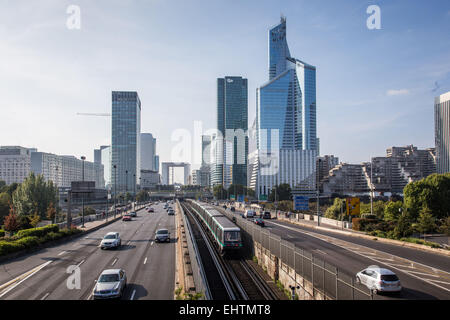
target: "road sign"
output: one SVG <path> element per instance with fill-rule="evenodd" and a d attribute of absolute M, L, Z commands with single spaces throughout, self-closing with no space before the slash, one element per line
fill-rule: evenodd
<path fill-rule="evenodd" d="M 351 198 L 347 198 L 346 201 L 347 215 L 359 215 L 360 213 L 360 198 L 353 197 Z"/>
<path fill-rule="evenodd" d="M 244 200 L 245 202 L 249 202 L 249 201 L 248 197 L 245 197 Z"/>
<path fill-rule="evenodd" d="M 244 195 L 238 195 L 238 202 L 244 202 Z"/>
<path fill-rule="evenodd" d="M 294 204 L 293 203 L 294 210 L 303 211 L 309 210 L 309 197 L 307 196 L 303 196 L 295 195 L 293 200 Z"/>
<path fill-rule="evenodd" d="M 267 195 L 262 194 L 260 195 L 259 196 L 259 200 L 262 201 L 267 201 Z"/>
<path fill-rule="evenodd" d="M 233 201 L 235 200 L 235 195 L 230 195 L 230 200 L 234 200 Z"/>

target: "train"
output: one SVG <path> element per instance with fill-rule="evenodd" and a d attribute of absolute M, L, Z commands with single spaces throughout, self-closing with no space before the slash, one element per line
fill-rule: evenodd
<path fill-rule="evenodd" d="M 216 245 L 222 254 L 233 251 L 236 251 L 243 247 L 241 236 L 241 232 L 240 228 L 215 208 L 207 204 L 191 200 L 190 203 L 194 210 L 194 212 L 203 222 L 213 237 Z"/>

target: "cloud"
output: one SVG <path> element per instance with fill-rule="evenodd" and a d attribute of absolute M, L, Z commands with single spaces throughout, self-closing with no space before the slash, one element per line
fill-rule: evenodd
<path fill-rule="evenodd" d="M 410 93 L 408 89 L 397 89 L 399 90 L 393 89 L 391 89 L 386 92 L 388 96 L 395 96 L 402 95 L 406 95 Z"/>

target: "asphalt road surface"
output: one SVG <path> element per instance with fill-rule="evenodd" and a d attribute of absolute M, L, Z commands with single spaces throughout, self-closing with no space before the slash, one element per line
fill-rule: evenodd
<path fill-rule="evenodd" d="M 97 279 L 103 270 L 120 268 L 126 271 L 127 277 L 127 286 L 122 298 L 127 300 L 150 299 L 173 299 L 175 278 L 175 221 L 174 216 L 168 216 L 162 204 L 154 206 L 155 212 L 151 213 L 141 210 L 137 212 L 137 217 L 133 217 L 131 221 L 117 221 L 105 227 L 73 240 L 14 260 L 0 265 L 0 294 L 0 299 L 41 300 L 59 300 L 92 299 L 92 292 Z M 99 244 L 105 234 L 113 231 L 119 232 L 122 240 L 122 246 L 117 249 L 100 250 Z M 155 231 L 160 228 L 165 228 L 169 230 L 172 238 L 170 243 L 156 243 L 154 239 Z M 75 281 L 69 281 L 72 285 L 67 285 L 68 279 L 75 274 L 66 272 L 70 266 L 79 266 L 81 288 L 72 288 Z M 19 280 L 6 287 L 1 288 L 6 283 L 15 279 Z"/>

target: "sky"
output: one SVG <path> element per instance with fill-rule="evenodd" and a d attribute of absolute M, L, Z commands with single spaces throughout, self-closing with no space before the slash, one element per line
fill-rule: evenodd
<path fill-rule="evenodd" d="M 256 88 L 268 81 L 268 29 L 279 23 L 281 14 L 287 18 L 287 40 L 292 56 L 317 67 L 317 120 L 321 155 L 334 154 L 343 162 L 354 163 L 369 161 L 371 156 L 383 156 L 387 147 L 413 144 L 421 148 L 434 147 L 434 97 L 450 90 L 450 2 L 446 0 L 415 1 L 399 0 L 380 1 L 348 0 L 311 1 L 221 0 L 0 0 L 0 145 L 18 145 L 37 148 L 41 151 L 66 155 L 85 156 L 92 161 L 94 148 L 111 143 L 111 118 L 102 116 L 81 116 L 76 113 L 111 113 L 111 90 L 137 91 L 142 102 L 141 131 L 152 133 L 157 139 L 157 150 L 161 162 L 172 160 L 178 131 L 185 128 L 184 139 L 194 138 L 194 121 L 201 121 L 203 130 L 214 128 L 216 121 L 216 78 L 226 76 L 242 76 L 248 79 L 249 127 L 254 120 L 256 107 Z M 368 29 L 366 22 L 370 15 L 365 10 L 374 3 L 380 7 L 381 29 Z M 80 29 L 69 29 L 66 23 L 74 14 L 66 11 L 72 4 L 80 8 Z M 194 169 L 199 166 L 193 155 L 184 154 Z M 183 173 L 177 173 L 178 181 Z"/>

